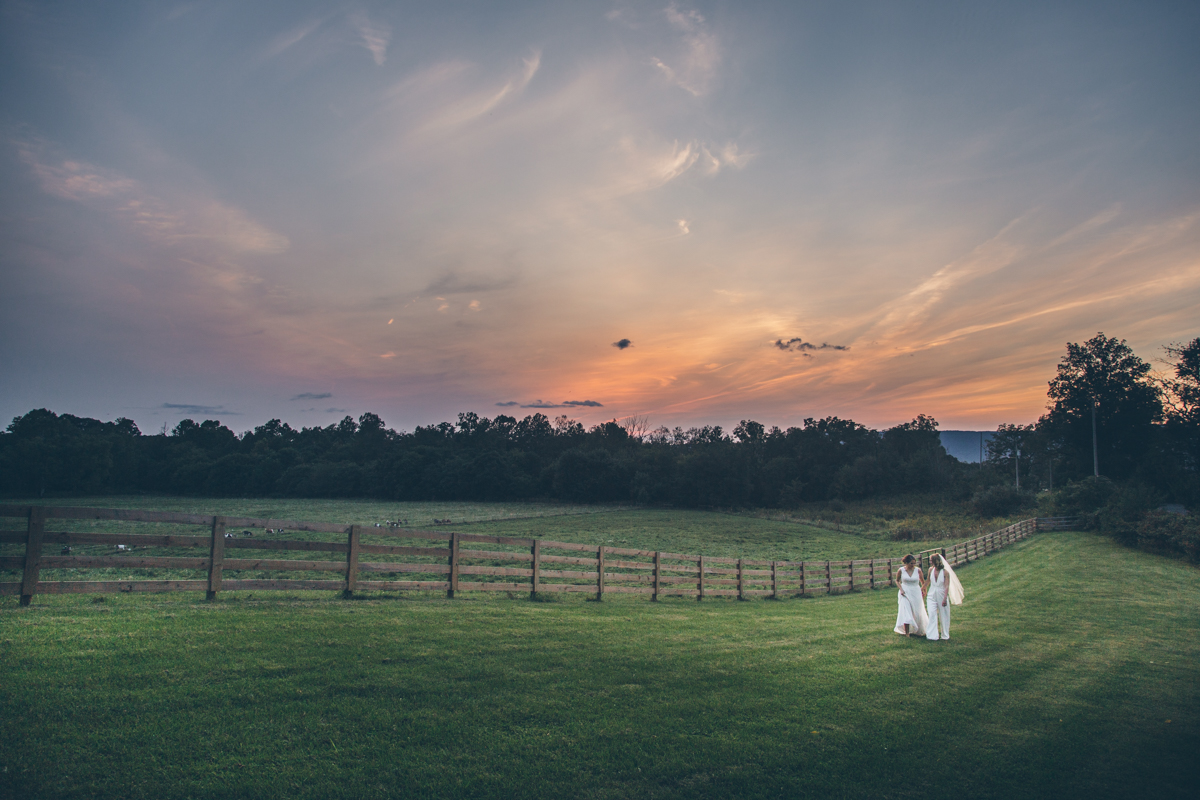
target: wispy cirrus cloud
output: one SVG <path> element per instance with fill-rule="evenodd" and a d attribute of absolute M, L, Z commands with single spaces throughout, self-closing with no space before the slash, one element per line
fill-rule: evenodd
<path fill-rule="evenodd" d="M 687 141 L 673 140 L 669 142 L 638 139 L 627 135 L 617 142 L 616 152 L 620 158 L 620 168 L 614 171 L 608 180 L 612 194 L 617 196 L 654 190 L 664 186 L 693 171 L 708 177 L 716 176 L 724 168 L 742 169 L 754 155 L 740 152 L 737 144 L 732 142 L 720 146 L 696 140 Z"/>
<path fill-rule="evenodd" d="M 97 198 L 105 198 L 127 194 L 139 189 L 136 182 L 116 172 L 73 160 L 64 160 L 57 163 L 47 163 L 41 160 L 37 152 L 41 147 L 26 143 L 18 143 L 17 148 L 20 157 L 29 167 L 46 193 L 69 200 L 81 201 Z"/>
<path fill-rule="evenodd" d="M 663 12 L 671 27 L 681 35 L 682 46 L 677 54 L 666 61 L 658 57 L 653 57 L 650 62 L 672 83 L 697 97 L 706 93 L 714 79 L 721 57 L 721 49 L 716 36 L 709 28 L 703 16 L 695 9 L 682 9 L 673 3 Z"/>
<path fill-rule="evenodd" d="M 175 203 L 159 198 L 140 182 L 115 171 L 77 160 L 47 157 L 48 145 L 28 142 L 16 142 L 19 158 L 29 167 L 47 194 L 100 208 L 149 239 L 168 244 L 179 244 L 191 241 L 207 242 L 235 252 L 276 254 L 286 251 L 290 244 L 288 238 L 261 225 L 240 209 L 209 198 L 186 197 Z"/>
<path fill-rule="evenodd" d="M 426 134 L 441 132 L 465 125 L 493 111 L 505 103 L 520 95 L 532 80 L 541 66 L 541 51 L 534 51 L 528 56 L 520 59 L 520 67 L 497 89 L 494 84 L 490 87 L 467 92 L 456 99 L 441 105 L 425 119 L 419 130 Z"/>
<path fill-rule="evenodd" d="M 371 20 L 364 14 L 354 14 L 351 19 L 361 39 L 361 45 L 371 53 L 374 63 L 378 66 L 382 66 L 385 62 L 392 35 L 391 25 Z"/>
<path fill-rule="evenodd" d="M 291 401 L 306 400 L 328 399 L 333 397 L 333 394 L 328 392 L 319 393 L 305 392 L 296 395 L 290 398 Z"/>
<path fill-rule="evenodd" d="M 262 55 L 262 59 L 270 59 L 275 57 L 304 40 L 323 25 L 327 17 L 305 22 L 281 33 L 269 42 Z"/>

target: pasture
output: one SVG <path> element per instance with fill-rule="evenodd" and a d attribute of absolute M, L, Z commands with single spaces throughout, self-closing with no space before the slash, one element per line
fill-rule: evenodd
<path fill-rule="evenodd" d="M 145 496 L 131 497 L 83 497 L 51 499 L 30 498 L 7 501 L 16 504 L 54 505 L 162 510 L 189 513 L 219 513 L 237 516 L 369 524 L 390 520 L 417 527 L 507 536 L 545 538 L 584 544 L 607 545 L 720 556 L 787 560 L 889 557 L 946 543 L 946 536 L 892 542 L 878 507 L 871 516 L 860 512 L 854 524 L 820 520 L 797 520 L 785 515 L 759 515 L 676 509 L 639 508 L 616 505 L 582 505 L 531 503 L 482 503 L 460 502 L 410 503 L 355 500 L 223 499 Z M 925 515 L 927 527 L 958 527 L 960 540 L 999 528 L 1013 520 L 999 519 L 987 527 L 966 527 L 954 514 Z M 902 507 L 894 516 L 903 520 L 914 515 Z M 93 527 L 98 531 L 116 530 L 102 524 Z M 10 546 L 6 552 L 22 552 L 20 546 Z M 449 524 L 434 524 L 434 520 L 449 520 Z"/>
<path fill-rule="evenodd" d="M 611 598 L 601 604 L 563 595 L 546 602 L 474 593 L 449 600 L 437 593 L 333 599 L 330 593 L 230 593 L 209 604 L 196 595 L 39 596 L 29 609 L 0 598 L 0 795 L 42 797 L 834 797 L 1191 796 L 1200 731 L 1200 580 L 1194 567 L 1122 548 L 1088 533 L 1041 533 L 961 570 L 968 604 L 956 609 L 950 642 L 907 640 L 894 634 L 895 590 L 777 601 Z M 721 545 L 748 557 L 871 555 L 870 550 L 838 551 L 861 537 L 770 520 L 730 520 L 695 512 L 621 510 L 519 519 L 489 516 L 481 505 L 470 531 L 536 535 L 538 525 L 569 541 L 686 549 L 717 553 Z M 287 504 L 250 500 L 253 508 L 220 507 L 230 513 L 253 513 Z M 374 519 L 340 507 L 327 511 L 333 521 Z M 287 515 L 317 519 L 312 505 Z M 213 502 L 197 501 L 188 510 L 211 510 Z M 874 542 L 893 555 L 898 543 Z"/>

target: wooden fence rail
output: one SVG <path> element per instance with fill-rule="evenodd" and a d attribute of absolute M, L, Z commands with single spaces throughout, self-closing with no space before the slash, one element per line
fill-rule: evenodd
<path fill-rule="evenodd" d="M 221 591 L 318 589 L 344 592 L 430 590 L 445 591 L 449 598 L 462 591 L 493 591 L 541 593 L 578 592 L 593 594 L 598 601 L 611 594 L 645 594 L 654 602 L 663 596 L 771 598 L 893 586 L 900 558 L 829 561 L 792 561 L 718 557 L 468 533 L 136 510 L 0 505 L 0 544 L 25 544 L 24 555 L 0 555 L 0 569 L 21 570 L 21 581 L 0 582 L 0 595 L 20 595 L 20 605 L 28 605 L 36 593 L 204 591 L 211 600 Z M 1070 519 L 1028 519 L 975 539 L 920 553 L 923 564 L 936 551 L 955 566 L 971 562 L 1037 531 L 1069 528 Z M 153 532 L 103 532 L 48 529 L 51 520 L 74 520 L 148 526 L 193 526 L 204 531 L 195 535 Z M 81 569 L 168 570 L 193 574 L 131 580 L 72 580 L 60 571 Z M 303 533 L 326 534 L 326 539 L 296 538 Z M 334 573 L 333 578 L 306 577 L 310 573 Z M 20 520 L 25 530 L 18 530 L 4 520 Z M 309 553 L 336 560 L 313 560 Z"/>

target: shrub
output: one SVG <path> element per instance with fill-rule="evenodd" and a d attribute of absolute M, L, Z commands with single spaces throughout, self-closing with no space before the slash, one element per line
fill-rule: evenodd
<path fill-rule="evenodd" d="M 1107 477 L 1089 477 L 1077 482 L 1070 482 L 1063 488 L 1053 494 L 1053 511 L 1058 515 L 1071 516 L 1092 514 L 1104 507 L 1115 490 L 1114 484 Z"/>
<path fill-rule="evenodd" d="M 1138 527 L 1148 513 L 1161 502 L 1161 495 L 1151 488 L 1141 485 L 1129 485 L 1113 490 L 1106 504 L 1097 514 L 1100 531 L 1129 546 L 1137 546 L 1139 537 Z"/>
<path fill-rule="evenodd" d="M 1183 554 L 1191 563 L 1200 563 L 1200 520 L 1193 516 L 1162 511 L 1152 511 L 1147 513 L 1136 527 L 1136 537 L 1138 546 L 1145 550 L 1167 554 Z"/>
<path fill-rule="evenodd" d="M 1024 508 L 1033 506 L 1037 503 L 1032 495 L 1008 486 L 994 486 L 978 492 L 971 498 L 971 509 L 981 517 L 998 517 L 1010 515 Z"/>

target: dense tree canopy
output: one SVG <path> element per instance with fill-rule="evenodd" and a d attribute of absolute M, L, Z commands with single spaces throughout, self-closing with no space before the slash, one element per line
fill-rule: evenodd
<path fill-rule="evenodd" d="M 1098 334 L 1083 344 L 1068 343 L 1066 355 L 1058 366 L 1056 376 L 1049 384 L 1050 409 L 1041 426 L 1059 446 L 1066 472 L 1077 475 L 1087 474 L 1093 465 L 1092 420 L 1094 412 L 1099 465 L 1102 473 L 1114 478 L 1126 478 L 1133 474 L 1151 443 L 1154 425 L 1163 419 L 1162 390 L 1150 379 L 1151 366 L 1134 354 L 1125 341 Z"/>
<path fill-rule="evenodd" d="M 550 498 L 581 502 L 618 501 L 700 507 L 793 507 L 805 503 L 915 492 L 938 492 L 963 498 L 1005 487 L 980 508 L 1026 502 L 1011 492 L 1020 451 L 1021 488 L 1027 491 L 1061 486 L 1092 473 L 1092 411 L 1095 407 L 1101 473 L 1114 480 L 1139 483 L 1156 497 L 1190 503 L 1200 500 L 1200 338 L 1167 349 L 1175 361 L 1171 377 L 1157 382 L 1150 369 L 1124 342 L 1099 334 L 1083 344 L 1070 343 L 1049 387 L 1049 409 L 1036 425 L 1001 425 L 990 442 L 988 464 L 969 468 L 945 454 L 933 418 L 923 416 L 880 432 L 839 417 L 812 418 L 786 430 L 743 419 L 728 434 L 719 426 L 646 430 L 644 420 L 604 422 L 589 429 L 567 417 L 458 414 L 457 420 L 396 432 L 373 412 L 322 427 L 296 429 L 277 418 L 239 435 L 216 420 L 183 420 L 169 433 L 144 436 L 128 418 L 106 422 L 38 409 L 16 418 L 0 436 L 0 491 L 12 497 L 57 493 L 149 492 L 217 496 L 362 497 L 404 500 L 504 500 Z"/>
<path fill-rule="evenodd" d="M 730 435 L 717 426 L 639 432 L 612 420 L 587 429 L 565 416 L 552 420 L 538 413 L 519 420 L 504 414 L 491 419 L 470 412 L 459 414 L 456 422 L 419 427 L 410 433 L 392 431 L 372 412 L 325 427 L 295 429 L 277 418 L 239 436 L 216 420 L 183 420 L 168 434 L 144 436 L 127 420 L 104 423 L 38 409 L 14 420 L 0 439 L 0 474 L 6 494 L 36 495 L 48 492 L 159 492 L 219 496 L 371 497 L 416 500 L 506 500 L 542 497 L 581 502 L 618 501 L 712 507 L 793 505 L 802 501 L 871 496 L 914 489 L 955 489 L 957 462 L 944 453 L 933 420 L 925 416 L 882 433 L 837 417 L 805 420 L 803 427 L 782 430 L 744 419 Z"/>

